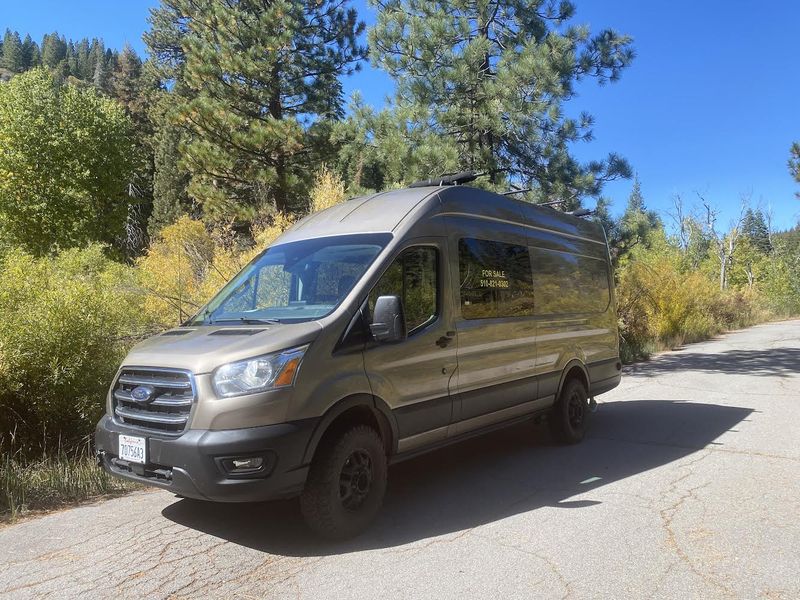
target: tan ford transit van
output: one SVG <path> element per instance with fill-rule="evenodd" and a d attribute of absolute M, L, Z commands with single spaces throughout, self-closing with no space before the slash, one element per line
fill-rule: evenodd
<path fill-rule="evenodd" d="M 583 439 L 594 397 L 619 385 L 621 371 L 613 283 L 604 231 L 594 222 L 460 184 L 455 177 L 351 200 L 301 220 L 258 256 L 189 322 L 136 345 L 120 368 L 107 397 L 107 412 L 96 428 L 98 461 L 112 474 L 172 491 L 180 496 L 213 501 L 242 502 L 299 496 L 304 517 L 315 531 L 330 537 L 349 537 L 364 529 L 379 511 L 387 484 L 387 464 L 505 425 L 546 415 L 558 440 L 573 443 Z"/>

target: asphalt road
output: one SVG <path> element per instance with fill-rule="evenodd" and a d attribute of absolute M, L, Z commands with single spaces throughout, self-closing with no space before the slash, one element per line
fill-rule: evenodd
<path fill-rule="evenodd" d="M 581 446 L 553 446 L 542 426 L 518 426 L 391 467 L 388 499 L 378 523 L 358 540 L 338 545 L 319 543 L 305 531 L 295 504 L 217 505 L 180 500 L 162 491 L 143 492 L 38 518 L 0 530 L 0 596 L 27 597 L 161 598 L 168 597 L 239 598 L 659 598 L 800 598 L 800 320 L 759 326 L 661 356 L 627 371 L 621 387 L 603 396 L 588 439 Z"/>

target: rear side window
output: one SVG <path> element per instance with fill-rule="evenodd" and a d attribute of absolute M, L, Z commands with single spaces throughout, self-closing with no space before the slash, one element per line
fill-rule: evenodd
<path fill-rule="evenodd" d="M 536 288 L 536 315 L 544 315 L 605 312 L 610 301 L 609 276 L 606 260 L 537 248 L 532 249 L 534 264 L 534 280 Z"/>
<path fill-rule="evenodd" d="M 411 333 L 435 319 L 438 305 L 437 291 L 438 287 L 438 252 L 434 247 L 420 246 L 405 250 L 386 270 L 369 295 L 369 310 L 371 315 L 374 308 L 376 299 L 383 295 L 394 295 L 400 297 L 403 304 L 407 331 Z"/>
<path fill-rule="evenodd" d="M 459 243 L 460 294 L 462 315 L 467 319 L 526 316 L 533 315 L 534 305 L 530 252 L 527 247 L 499 242 L 467 238 L 461 238 Z"/>

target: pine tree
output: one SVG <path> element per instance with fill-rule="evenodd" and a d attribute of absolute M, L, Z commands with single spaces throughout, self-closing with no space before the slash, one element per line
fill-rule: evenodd
<path fill-rule="evenodd" d="M 17 73 L 21 72 L 25 70 L 24 59 L 23 46 L 18 32 L 7 29 L 3 41 L 2 66 L 11 71 Z"/>
<path fill-rule="evenodd" d="M 795 142 L 790 149 L 790 158 L 788 163 L 789 169 L 791 174 L 798 183 L 800 183 L 800 143 Z M 800 199 L 800 192 L 796 192 L 796 196 Z"/>
<path fill-rule="evenodd" d="M 105 92 L 109 92 L 109 75 L 105 50 L 102 41 L 101 41 L 93 47 L 93 57 L 94 69 L 92 79 L 92 84 L 99 90 Z"/>
<path fill-rule="evenodd" d="M 125 107 L 129 114 L 141 123 L 143 118 L 138 101 L 140 97 L 140 80 L 142 73 L 142 61 L 130 45 L 126 44 L 116 61 L 116 66 L 111 77 L 111 95 Z"/>
<path fill-rule="evenodd" d="M 561 198 L 574 206 L 581 195 L 598 195 L 604 181 L 631 174 L 627 163 L 613 153 L 603 160 L 582 165 L 570 154 L 570 144 L 591 139 L 592 118 L 585 114 L 576 119 L 565 116 L 563 104 L 575 95 L 575 82 L 591 76 L 602 83 L 616 80 L 633 57 L 630 38 L 607 29 L 592 37 L 586 28 L 568 24 L 576 9 L 570 1 L 534 0 L 522 3 L 511 0 L 370 0 L 378 12 L 377 23 L 369 34 L 372 59 L 395 79 L 397 86 L 396 104 L 415 116 L 416 129 L 428 129 L 438 138 L 451 140 L 458 150 L 458 168 L 490 172 L 497 184 L 501 173 L 536 189 L 536 196 L 543 199 Z"/>
<path fill-rule="evenodd" d="M 742 235 L 748 239 L 752 247 L 764 254 L 769 254 L 772 249 L 769 230 L 764 213 L 760 210 L 753 210 L 748 208 L 742 220 L 740 227 Z"/>
<path fill-rule="evenodd" d="M 661 222 L 656 212 L 647 210 L 638 175 L 634 179 L 633 187 L 620 223 L 621 236 L 624 249 L 623 254 L 628 252 L 635 246 L 641 244 L 648 248 L 652 231 L 662 228 Z"/>
<path fill-rule="evenodd" d="M 94 70 L 91 64 L 90 49 L 90 44 L 88 38 L 84 38 L 75 43 L 75 70 L 72 74 L 83 81 L 90 81 L 94 73 Z"/>
<path fill-rule="evenodd" d="M 74 77 L 79 77 L 78 60 L 76 51 L 75 44 L 72 40 L 67 41 L 66 59 L 66 63 L 68 67 L 67 71 L 67 75 L 70 75 Z"/>
<path fill-rule="evenodd" d="M 52 69 L 58 68 L 62 62 L 67 58 L 67 45 L 63 36 L 59 36 L 57 32 L 44 35 L 41 48 L 42 60 L 43 65 Z"/>
<path fill-rule="evenodd" d="M 38 45 L 34 42 L 29 34 L 25 36 L 25 37 L 22 43 L 22 63 L 23 70 L 28 70 L 39 65 L 40 55 Z"/>
<path fill-rule="evenodd" d="M 153 210 L 148 222 L 148 232 L 151 238 L 155 238 L 162 228 L 175 222 L 181 215 L 186 213 L 189 205 L 187 190 L 189 179 L 188 173 L 180 166 L 180 146 L 182 139 L 182 132 L 179 127 L 165 123 L 160 127 L 155 136 L 153 196 Z"/>
<path fill-rule="evenodd" d="M 656 212 L 647 209 L 641 187 L 641 183 L 637 174 L 623 214 L 617 221 L 612 217 L 608 209 L 610 201 L 602 197 L 598 200 L 595 215 L 596 219 L 604 226 L 615 263 L 622 262 L 637 247 L 650 248 L 653 241 L 653 234 L 661 231 L 663 227 L 661 221 Z"/>
<path fill-rule="evenodd" d="M 169 82 L 180 91 L 183 79 L 182 75 L 186 61 L 186 56 L 183 45 L 183 40 L 187 36 L 189 20 L 184 14 L 183 4 L 176 2 L 162 2 L 158 8 L 151 9 L 148 21 L 151 27 L 144 33 L 143 38 L 148 48 L 153 67 L 161 79 Z"/>
<path fill-rule="evenodd" d="M 435 176 L 443 173 L 463 170 L 459 160 L 459 152 L 451 137 L 438 135 L 420 124 L 421 114 L 410 105 L 393 106 L 377 111 L 363 104 L 359 95 L 355 94 L 350 106 L 350 115 L 342 122 L 333 126 L 332 139 L 337 148 L 336 167 L 343 174 L 350 194 L 360 194 Z M 486 181 L 482 179 L 476 183 L 481 184 Z"/>
<path fill-rule="evenodd" d="M 111 62 L 113 66 L 108 86 L 110 95 L 122 105 L 135 126 L 138 161 L 130 184 L 138 203 L 138 208 L 132 229 L 138 233 L 129 245 L 130 252 L 134 254 L 143 249 L 141 244 L 145 241 L 148 222 L 153 207 L 154 163 L 154 123 L 150 114 L 152 104 L 157 95 L 157 82 L 151 74 L 145 72 L 142 61 L 130 45 L 126 44 L 122 51 Z"/>
<path fill-rule="evenodd" d="M 645 213 L 646 211 L 643 194 L 642 193 L 640 180 L 637 173 L 634 179 L 632 190 L 628 200 L 626 212 L 630 214 L 638 214 Z"/>
<path fill-rule="evenodd" d="M 597 200 L 593 216 L 594 220 L 598 222 L 603 228 L 605 232 L 613 265 L 617 266 L 621 257 L 625 254 L 626 248 L 621 227 L 621 219 L 615 219 L 610 210 L 611 201 L 608 197 L 601 196 Z"/>
<path fill-rule="evenodd" d="M 339 76 L 353 71 L 365 52 L 356 39 L 364 27 L 357 20 L 354 10 L 345 8 L 341 0 L 279 0 L 268 4 L 257 0 L 242 0 L 234 3 L 221 0 L 164 0 L 161 7 L 151 12 L 152 30 L 144 37 L 153 57 L 163 71 L 181 77 L 176 86 L 182 93 L 182 115 L 193 134 L 185 150 L 185 163 L 191 171 L 191 194 L 201 202 L 208 218 L 251 220 L 259 209 L 270 204 L 283 212 L 302 208 L 308 203 L 302 193 L 310 175 L 308 126 L 318 120 L 342 115 L 342 88 Z"/>

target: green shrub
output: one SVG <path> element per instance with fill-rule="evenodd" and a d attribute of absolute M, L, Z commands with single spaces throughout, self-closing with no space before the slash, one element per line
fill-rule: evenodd
<path fill-rule="evenodd" d="M 700 270 L 686 271 L 679 253 L 668 251 L 641 253 L 618 269 L 617 297 L 621 341 L 620 352 L 623 362 L 630 362 L 647 357 L 652 351 L 677 347 L 683 344 L 705 340 L 724 330 L 746 326 L 768 319 L 770 314 L 761 295 L 754 290 L 733 288 L 722 290 L 714 277 Z"/>
<path fill-rule="evenodd" d="M 115 242 L 123 235 L 129 203 L 128 184 L 136 167 L 137 155 L 134 147 L 133 124 L 121 105 L 92 88 L 59 83 L 48 70 L 40 68 L 15 76 L 10 82 L 0 85 L 0 229 L 7 240 L 37 255 L 45 255 L 54 249 L 81 246 L 91 241 Z"/>
<path fill-rule="evenodd" d="M 648 283 L 649 269 L 643 263 L 630 263 L 618 271 L 619 282 L 616 290 L 620 339 L 620 355 L 623 362 L 628 363 L 645 358 L 653 351 L 650 318 L 654 301 Z"/>
<path fill-rule="evenodd" d="M 47 449 L 72 448 L 91 433 L 103 410 L 106 392 L 119 362 L 139 332 L 145 328 L 140 296 L 132 284 L 133 270 L 105 258 L 102 247 L 94 245 L 82 250 L 68 250 L 53 258 L 36 258 L 20 250 L 10 251 L 0 262 L 0 378 L 0 449 L 14 449 L 27 457 Z"/>

